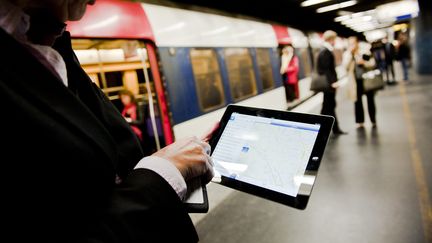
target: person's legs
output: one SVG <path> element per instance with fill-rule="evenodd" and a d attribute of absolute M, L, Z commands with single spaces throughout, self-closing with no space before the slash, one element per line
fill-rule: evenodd
<path fill-rule="evenodd" d="M 287 84 L 287 87 L 286 87 L 288 91 L 288 101 L 291 102 L 295 99 L 295 89 L 294 85 L 290 84 Z"/>
<path fill-rule="evenodd" d="M 355 101 L 355 117 L 356 123 L 360 125 L 364 123 L 364 111 L 362 101 L 362 96 L 358 96 L 357 99 L 357 101 Z"/>
<path fill-rule="evenodd" d="M 357 86 L 357 91 L 356 89 L 357 95 L 357 99 L 354 104 L 355 106 L 355 119 L 356 123 L 362 126 L 364 122 L 364 112 L 362 100 L 363 90 L 363 85 L 362 80 L 356 80 Z"/>
<path fill-rule="evenodd" d="M 389 68 L 392 75 L 392 80 L 389 82 L 395 83 L 396 81 L 394 69 L 393 63 L 391 63 L 393 62 L 389 63 L 388 68 Z"/>
<path fill-rule="evenodd" d="M 323 100 L 321 112 L 322 115 L 328 115 L 329 113 L 328 109 L 329 105 L 329 101 L 328 92 L 323 92 Z"/>
<path fill-rule="evenodd" d="M 390 79 L 389 74 L 390 71 L 388 66 L 389 65 L 385 64 L 385 69 L 384 67 L 386 79 L 386 83 L 390 83 Z"/>
<path fill-rule="evenodd" d="M 373 91 L 371 91 L 366 93 L 368 106 L 368 111 L 370 119 L 374 126 L 375 124 L 376 126 L 376 108 L 374 99 L 375 95 L 375 92 Z"/>
<path fill-rule="evenodd" d="M 285 92 L 286 98 L 287 103 L 290 102 L 290 89 L 289 85 L 285 82 L 283 82 L 285 88 Z"/>
<path fill-rule="evenodd" d="M 408 75 L 408 67 L 409 69 L 408 64 L 409 66 L 408 61 L 408 59 L 404 58 L 400 60 L 402 61 L 401 62 L 403 70 L 404 81 L 408 81 L 409 80 Z"/>

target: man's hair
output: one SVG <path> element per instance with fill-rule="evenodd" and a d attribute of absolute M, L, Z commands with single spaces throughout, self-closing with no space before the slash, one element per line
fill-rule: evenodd
<path fill-rule="evenodd" d="M 335 39 L 337 37 L 337 33 L 336 32 L 331 30 L 326 30 L 328 31 L 325 31 L 323 35 L 323 39 L 326 41 L 328 41 L 332 39 Z"/>

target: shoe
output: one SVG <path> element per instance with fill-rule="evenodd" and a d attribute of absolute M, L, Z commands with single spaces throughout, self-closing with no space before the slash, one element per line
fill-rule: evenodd
<path fill-rule="evenodd" d="M 348 133 L 341 130 L 336 130 L 338 131 L 334 131 L 333 134 L 338 136 L 339 135 L 344 135 L 348 134 Z"/>
<path fill-rule="evenodd" d="M 377 128 L 377 124 L 376 123 L 372 123 L 372 128 Z"/>
<path fill-rule="evenodd" d="M 364 123 L 357 123 L 357 124 L 356 128 L 359 129 L 363 129 L 364 127 Z"/>

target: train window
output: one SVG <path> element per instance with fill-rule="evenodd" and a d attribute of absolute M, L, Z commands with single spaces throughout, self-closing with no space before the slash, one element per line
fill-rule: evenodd
<path fill-rule="evenodd" d="M 147 50 L 144 43 L 136 40 L 112 39 L 113 40 L 93 39 L 72 39 L 72 46 L 79 60 L 82 67 L 90 77 L 92 81 L 96 83 L 120 112 L 124 107 L 120 99 L 119 94 L 120 90 L 130 90 L 136 99 L 137 105 L 137 125 L 142 132 L 143 144 L 147 145 L 143 148 L 148 155 L 155 151 L 158 143 L 164 144 L 161 130 L 159 113 L 153 78 L 147 54 Z M 148 73 L 148 80 L 150 88 L 148 93 L 144 72 Z M 151 118 L 150 109 L 154 109 L 156 116 Z M 150 106 L 149 97 L 153 97 L 153 102 L 154 106 Z M 156 129 L 152 126 L 156 123 Z M 155 119 L 154 124 L 152 119 Z"/>
<path fill-rule="evenodd" d="M 299 79 L 303 79 L 303 78 L 311 76 L 312 68 L 311 70 L 312 65 L 309 52 L 307 48 L 298 48 L 300 49 L 296 49 L 296 55 L 298 56 L 299 60 L 299 69 L 300 67 L 299 75 Z"/>
<path fill-rule="evenodd" d="M 123 85 L 122 74 L 122 72 L 118 71 L 116 72 L 106 72 L 105 74 L 106 86 L 107 88 L 118 87 Z"/>
<path fill-rule="evenodd" d="M 256 83 L 253 66 L 252 59 L 248 49 L 246 48 L 227 48 L 224 53 L 229 79 L 231 91 L 232 98 L 236 101 L 241 100 L 252 96 L 257 94 Z"/>
<path fill-rule="evenodd" d="M 145 83 L 145 79 L 143 70 L 136 70 L 138 79 L 138 83 L 140 84 L 144 84 Z"/>
<path fill-rule="evenodd" d="M 149 69 L 149 63 L 147 59 L 147 53 L 143 43 L 132 40 L 112 40 L 72 39 L 73 48 L 83 68 L 94 82 L 98 85 L 111 101 L 117 104 L 119 99 L 118 92 L 123 89 L 128 89 L 134 94 L 138 100 L 146 102 L 146 94 L 145 81 L 143 75 L 144 65 L 150 77 L 151 87 L 153 87 L 151 73 Z M 142 56 L 146 60 L 144 64 L 142 61 Z"/>
<path fill-rule="evenodd" d="M 271 89 L 274 85 L 273 79 L 272 68 L 270 60 L 270 54 L 268 49 L 263 48 L 259 48 L 257 49 L 256 50 L 257 56 L 257 60 L 259 71 L 260 77 L 262 81 L 263 89 L 266 90 Z"/>
<path fill-rule="evenodd" d="M 216 54 L 213 49 L 191 49 L 190 54 L 193 72 L 195 80 L 198 98 L 200 106 L 203 111 L 208 111 L 225 105 L 225 99 L 222 81 Z"/>

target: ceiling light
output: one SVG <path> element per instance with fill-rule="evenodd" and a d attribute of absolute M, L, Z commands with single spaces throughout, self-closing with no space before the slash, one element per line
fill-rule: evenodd
<path fill-rule="evenodd" d="M 358 32 L 363 32 L 368 31 L 375 30 L 387 27 L 389 26 L 387 24 L 383 24 L 375 23 L 371 25 L 355 26 L 354 26 L 350 28 Z"/>
<path fill-rule="evenodd" d="M 368 21 L 372 21 L 373 19 L 373 17 L 371 16 L 364 16 L 360 19 L 363 19 L 361 20 L 367 22 Z"/>
<path fill-rule="evenodd" d="M 352 1 L 348 1 L 340 3 L 327 6 L 319 8 L 315 11 L 318 13 L 322 13 L 335 10 L 344 8 L 352 6 L 358 3 L 357 2 L 356 0 L 350 0 Z"/>
<path fill-rule="evenodd" d="M 351 24 L 361 22 L 356 19 L 348 19 L 341 22 L 343 25 L 350 25 Z"/>
<path fill-rule="evenodd" d="M 346 26 L 351 28 L 361 26 L 375 25 L 379 25 L 379 23 L 377 22 L 358 22 L 360 23 L 355 23 L 346 25 Z"/>
<path fill-rule="evenodd" d="M 354 13 L 350 16 L 353 18 L 355 18 L 363 16 L 365 13 L 366 12 L 356 12 L 358 13 Z"/>
<path fill-rule="evenodd" d="M 350 15 L 354 13 L 353 12 L 342 10 L 340 10 L 336 13 L 340 16 L 346 15 Z"/>
<path fill-rule="evenodd" d="M 351 27 L 351 29 L 360 30 L 371 29 L 375 29 L 376 27 L 376 25 L 370 24 L 366 25 L 360 25 Z"/>
<path fill-rule="evenodd" d="M 331 1 L 329 0 L 307 0 L 305 1 L 300 4 L 302 7 L 306 7 L 318 4 L 325 2 Z"/>
<path fill-rule="evenodd" d="M 337 17 L 333 20 L 336 22 L 339 22 L 344 21 L 350 19 L 350 15 L 345 15 Z"/>
<path fill-rule="evenodd" d="M 418 3 L 417 1 L 396 1 L 398 2 L 393 2 L 381 5 L 376 8 L 377 15 L 378 19 L 382 22 L 392 22 L 396 21 L 398 17 L 416 14 L 419 12 L 419 8 Z"/>
<path fill-rule="evenodd" d="M 370 42 L 384 38 L 387 34 L 386 31 L 381 29 L 382 30 L 374 30 L 365 32 L 364 35 L 365 35 L 367 40 Z"/>

